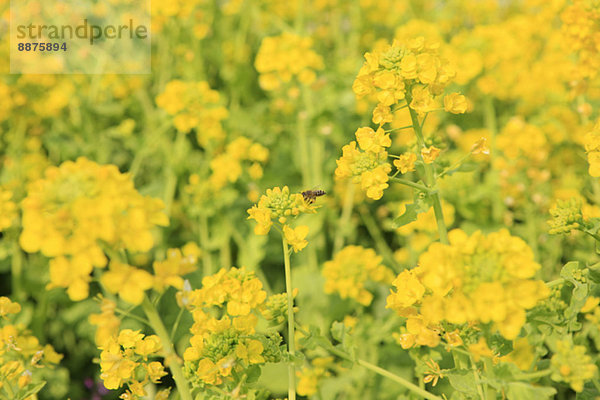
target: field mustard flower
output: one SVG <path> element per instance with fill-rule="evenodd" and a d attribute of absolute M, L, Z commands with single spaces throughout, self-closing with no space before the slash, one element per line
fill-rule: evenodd
<path fill-rule="evenodd" d="M 336 161 L 337 167 L 335 171 L 336 179 L 352 178 L 353 183 L 360 183 L 362 190 L 366 193 L 367 197 L 377 200 L 383 196 L 383 192 L 388 186 L 389 174 L 391 171 L 391 166 L 387 161 L 388 154 L 386 148 L 391 146 L 391 138 L 381 128 L 376 131 L 367 127 L 358 129 L 355 134 L 357 140 L 351 142 L 343 147 L 342 152 L 342 157 Z"/>
<path fill-rule="evenodd" d="M 68 289 L 69 297 L 74 300 L 81 300 L 87 297 L 90 274 L 94 267 L 103 267 L 108 263 L 102 247 L 102 243 L 116 250 L 122 249 L 134 252 L 148 251 L 154 244 L 152 233 L 154 227 L 168 225 L 168 219 L 163 210 L 164 206 L 162 201 L 140 195 L 135 189 L 130 176 L 120 173 L 115 165 L 100 165 L 82 157 L 74 161 L 66 161 L 58 167 L 49 167 L 45 172 L 45 177 L 29 184 L 27 196 L 23 201 L 23 230 L 19 239 L 20 246 L 29 253 L 39 252 L 50 258 L 50 287 L 64 287 Z"/>
<path fill-rule="evenodd" d="M 263 39 L 256 58 L 255 67 L 260 74 L 259 79 L 259 83 L 262 88 L 267 91 L 277 90 L 291 83 L 295 80 L 305 85 L 310 84 L 316 79 L 316 72 L 324 67 L 322 57 L 315 52 L 312 48 L 312 39 L 308 37 L 303 37 L 289 32 L 285 32 L 279 36 L 267 37 Z"/>
<path fill-rule="evenodd" d="M 587 354 L 585 346 L 573 345 L 569 340 L 559 340 L 556 344 L 556 352 L 550 360 L 552 372 L 551 378 L 556 381 L 568 383 L 573 390 L 582 393 L 585 381 L 592 379 L 597 375 L 598 368 L 593 362 L 591 357 Z"/>
<path fill-rule="evenodd" d="M 358 246 L 351 245 L 344 248 L 336 254 L 333 260 L 325 262 L 322 273 L 326 279 L 325 288 L 325 293 L 338 293 L 342 299 L 352 298 L 362 305 L 367 306 L 371 304 L 373 298 L 373 294 L 365 288 L 370 282 L 391 283 L 393 279 L 393 274 L 390 269 L 381 264 L 383 258 L 377 255 L 374 250 L 365 248 Z"/>
<path fill-rule="evenodd" d="M 532 252 L 525 242 L 503 230 L 487 235 L 477 232 L 470 236 L 460 230 L 454 230 L 449 233 L 450 244 L 433 243 L 419 258 L 419 267 L 402 272 L 393 283 L 396 289 L 388 296 L 387 307 L 408 318 L 406 326 L 409 334 L 416 335 L 413 340 L 418 346 L 418 340 L 429 334 L 443 321 L 456 325 L 477 321 L 483 324 L 491 324 L 504 338 L 511 340 L 516 338 L 525 322 L 525 311 L 532 308 L 541 300 L 549 296 L 550 292 L 544 283 L 532 278 L 541 265 L 534 261 Z"/>

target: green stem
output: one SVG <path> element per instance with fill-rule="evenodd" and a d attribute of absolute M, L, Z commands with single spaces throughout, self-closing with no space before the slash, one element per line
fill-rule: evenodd
<path fill-rule="evenodd" d="M 361 359 L 357 359 L 355 360 L 347 354 L 335 348 L 325 348 L 330 352 L 340 357 L 358 364 L 378 374 L 398 383 L 407 389 L 424 398 L 430 400 L 443 400 L 443 399 L 430 393 L 409 381 L 385 369 Z"/>
<path fill-rule="evenodd" d="M 559 278 L 552 281 L 546 283 L 546 286 L 551 288 L 552 287 L 557 286 L 565 282 L 565 279 L 561 278 Z"/>
<path fill-rule="evenodd" d="M 210 253 L 209 236 L 207 216 L 205 214 L 201 214 L 199 220 L 199 226 L 200 240 L 202 248 L 202 255 L 204 274 L 206 276 L 213 274 L 212 258 Z"/>
<path fill-rule="evenodd" d="M 428 193 L 432 192 L 432 190 L 428 187 L 402 178 L 390 177 L 390 180 L 419 190 Z"/>
<path fill-rule="evenodd" d="M 494 187 L 492 203 L 492 216 L 495 222 L 502 222 L 502 217 L 504 213 L 504 205 L 500 191 L 500 177 L 498 171 L 495 170 L 495 160 L 497 156 L 496 141 L 498 132 L 496 112 L 494 107 L 493 98 L 489 96 L 486 99 L 484 107 L 484 120 L 486 128 L 490 131 L 490 162 L 491 170 L 490 176 L 492 180 L 492 186 Z"/>
<path fill-rule="evenodd" d="M 552 370 L 550 369 L 545 369 L 547 370 L 543 370 L 529 373 L 522 373 L 515 376 L 517 379 L 522 380 L 534 380 L 552 374 Z"/>
<path fill-rule="evenodd" d="M 580 230 L 594 238 L 595 240 L 600 242 L 600 236 L 589 231 L 584 229 L 580 229 Z"/>
<path fill-rule="evenodd" d="M 357 363 L 362 366 L 378 374 L 388 378 L 403 386 L 414 393 L 421 396 L 426 399 L 433 400 L 443 400 L 440 397 L 430 393 L 407 380 L 382 368 L 363 360 L 359 359 L 358 358 Z"/>
<path fill-rule="evenodd" d="M 382 233 L 377 224 L 375 220 L 369 212 L 368 208 L 361 206 L 359 209 L 360 214 L 366 227 L 368 232 L 375 242 L 375 245 L 379 253 L 383 256 L 384 260 L 385 260 L 394 266 L 395 271 L 399 272 L 402 268 L 396 261 L 392 251 L 385 240 Z"/>
<path fill-rule="evenodd" d="M 339 221 L 339 225 L 335 235 L 333 250 L 333 255 L 340 251 L 344 244 L 344 239 L 348 232 L 350 225 L 350 220 L 354 204 L 354 200 L 355 186 L 352 182 L 348 182 L 345 195 L 342 211 Z"/>
<path fill-rule="evenodd" d="M 293 293 L 291 273 L 289 247 L 284 235 L 282 235 L 282 243 L 284 258 L 285 279 L 287 298 L 288 324 L 288 349 L 291 359 L 288 368 L 288 375 L 289 379 L 288 386 L 288 400 L 296 400 L 296 388 L 295 363 L 294 359 L 295 353 L 295 328 L 293 304 Z"/>
<path fill-rule="evenodd" d="M 312 182 L 310 167 L 310 162 L 307 126 L 309 117 L 307 92 L 305 88 L 302 88 L 302 97 L 304 110 L 299 112 L 297 116 L 298 141 L 298 151 L 300 158 L 300 163 L 302 175 L 302 182 L 305 189 L 308 189 Z"/>
<path fill-rule="evenodd" d="M 477 385 L 477 391 L 481 399 L 481 400 L 485 400 L 486 396 L 484 395 L 484 391 L 482 387 L 481 379 L 477 370 L 476 364 L 473 359 L 472 355 L 469 354 L 469 358 L 471 365 L 472 370 L 476 385 Z"/>
<path fill-rule="evenodd" d="M 119 308 L 115 308 L 115 312 L 119 313 L 120 314 L 124 317 L 128 317 L 135 320 L 148 326 L 151 326 L 150 322 L 147 320 L 131 313 L 131 311 L 123 310 Z"/>
<path fill-rule="evenodd" d="M 194 400 L 182 369 L 181 360 L 176 353 L 174 349 L 168 333 L 156 309 L 152 304 L 147 297 L 145 297 L 142 306 L 153 329 L 158 336 L 161 342 L 165 356 L 165 360 L 166 364 L 170 369 L 179 394 L 182 400 Z"/>
<path fill-rule="evenodd" d="M 424 162 L 421 152 L 419 151 L 419 157 L 423 163 L 425 174 L 425 180 L 426 186 L 434 190 L 431 192 L 431 196 L 433 203 L 433 207 L 434 211 L 441 243 L 447 244 L 449 243 L 447 234 L 447 230 L 443 216 L 440 196 L 436 184 L 436 179 L 434 173 L 433 166 Z M 409 106 L 408 108 L 410 113 L 411 119 L 417 140 L 420 148 L 425 148 L 426 146 L 416 111 Z M 407 105 L 411 103 L 412 99 L 409 93 L 407 93 Z"/>
<path fill-rule="evenodd" d="M 171 331 L 170 337 L 171 341 L 174 339 L 175 335 L 180 323 L 185 307 L 181 307 L 179 311 Z"/>
<path fill-rule="evenodd" d="M 17 239 L 13 244 L 13 248 L 11 260 L 12 289 L 13 294 L 16 300 L 20 301 L 24 300 L 25 294 L 22 289 L 22 278 L 23 256 Z"/>

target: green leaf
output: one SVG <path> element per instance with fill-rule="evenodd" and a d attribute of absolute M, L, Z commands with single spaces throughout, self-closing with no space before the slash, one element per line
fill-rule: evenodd
<path fill-rule="evenodd" d="M 477 394 L 477 384 L 472 370 L 457 370 L 447 374 L 450 383 L 453 388 L 458 391 L 467 394 Z"/>
<path fill-rule="evenodd" d="M 575 272 L 580 271 L 581 270 L 578 262 L 573 261 L 566 264 L 561 270 L 560 276 L 569 282 L 574 286 L 571 297 L 569 306 L 565 312 L 565 316 L 567 320 L 570 320 L 570 330 L 577 330 L 580 328 L 580 324 L 576 321 L 577 315 L 585 303 L 589 293 L 589 283 L 581 283 L 575 276 Z"/>
<path fill-rule="evenodd" d="M 46 382 L 40 382 L 35 384 L 29 385 L 26 388 L 28 389 L 25 391 L 21 391 L 20 390 L 18 399 L 26 399 L 36 394 L 41 391 L 41 390 L 46 384 Z"/>
<path fill-rule="evenodd" d="M 562 269 L 561 268 L 560 276 L 563 278 L 576 285 L 580 283 L 574 278 L 574 274 L 578 269 L 579 271 L 579 262 L 575 261 L 571 261 L 564 265 Z"/>
<path fill-rule="evenodd" d="M 395 229 L 399 228 L 412 222 L 416 221 L 418 214 L 428 211 L 431 207 L 431 201 L 430 196 L 423 192 L 416 192 L 414 198 L 413 203 L 407 204 L 405 208 L 405 212 L 401 215 L 395 218 L 393 222 Z"/>
<path fill-rule="evenodd" d="M 530 384 L 521 382 L 512 382 L 507 385 L 506 395 L 508 400 L 536 400 L 551 399 L 556 393 L 555 389 L 551 387 L 546 387 L 534 386 Z"/>
<path fill-rule="evenodd" d="M 332 323 L 331 331 L 332 337 L 339 342 L 343 342 L 345 333 L 346 333 L 346 328 L 345 326 L 342 322 L 336 321 Z"/>
<path fill-rule="evenodd" d="M 600 263 L 596 263 L 588 267 L 590 280 L 591 279 L 594 283 L 600 283 Z M 597 249 L 600 242 L 596 242 L 597 244 Z"/>
<path fill-rule="evenodd" d="M 595 400 L 599 398 L 600 396 L 600 392 L 593 383 L 589 382 L 587 382 L 582 392 L 576 394 L 576 399 L 579 400 Z"/>
<path fill-rule="evenodd" d="M 257 382 L 261 375 L 261 368 L 257 365 L 252 365 L 247 368 L 246 373 L 247 377 L 246 382 L 248 383 L 252 383 Z"/>

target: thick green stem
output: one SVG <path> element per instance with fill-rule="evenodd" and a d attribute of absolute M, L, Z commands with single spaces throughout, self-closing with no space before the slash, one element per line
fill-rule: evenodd
<path fill-rule="evenodd" d="M 430 188 L 414 182 L 401 178 L 391 177 L 390 180 L 419 190 L 427 193 L 432 192 Z"/>
<path fill-rule="evenodd" d="M 443 216 L 441 202 L 441 198 L 437 189 L 436 180 L 432 164 L 425 163 L 420 151 L 419 152 L 419 157 L 423 163 L 425 174 L 425 182 L 428 188 L 432 189 L 431 196 L 433 203 L 433 207 L 434 211 L 441 243 L 448 244 L 447 230 Z M 421 128 L 416 111 L 409 106 L 409 110 L 413 127 L 418 143 L 420 150 L 426 147 Z M 412 100 L 408 94 L 407 97 L 407 104 L 410 104 Z"/>
<path fill-rule="evenodd" d="M 282 239 L 282 243 L 284 258 L 285 279 L 287 298 L 288 324 L 288 349 L 290 356 L 292 359 L 289 364 L 288 373 L 289 377 L 288 388 L 288 400 L 296 400 L 296 382 L 294 357 L 295 355 L 295 328 L 293 304 L 294 300 L 291 273 L 289 247 L 284 235 Z"/>
<path fill-rule="evenodd" d="M 170 369 L 179 394 L 182 400 L 193 400 L 193 398 L 187 381 L 183 373 L 181 360 L 175 352 L 169 335 L 156 309 L 146 296 L 142 304 L 145 313 L 154 331 L 158 336 L 162 344 L 166 364 Z"/>

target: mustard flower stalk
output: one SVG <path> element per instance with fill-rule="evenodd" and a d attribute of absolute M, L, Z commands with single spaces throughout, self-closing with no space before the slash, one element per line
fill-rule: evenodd
<path fill-rule="evenodd" d="M 152 328 L 159 338 L 165 355 L 165 363 L 170 369 L 181 399 L 184 400 L 193 400 L 193 398 L 189 386 L 182 369 L 181 361 L 174 349 L 170 336 L 165 327 L 156 309 L 146 296 L 145 296 L 142 306 Z"/>
<path fill-rule="evenodd" d="M 288 324 L 288 350 L 292 358 L 289 363 L 288 370 L 289 379 L 288 388 L 288 400 L 296 400 L 296 379 L 295 364 L 293 358 L 295 354 L 295 331 L 294 310 L 293 303 L 294 299 L 290 263 L 290 250 L 285 235 L 282 235 L 282 242 L 284 258 L 284 266 L 287 300 Z"/>
<path fill-rule="evenodd" d="M 448 234 L 443 215 L 440 195 L 437 186 L 436 179 L 432 163 L 425 162 L 422 152 L 420 152 L 419 156 L 423 162 L 423 165 L 425 173 L 425 183 L 427 187 L 431 189 L 430 193 L 433 203 L 433 207 L 436 219 L 440 241 L 441 243 L 448 244 Z M 412 101 L 411 95 L 408 91 L 406 94 L 408 107 L 410 114 L 413 127 L 420 148 L 425 150 L 426 146 L 417 112 L 410 105 Z"/>

